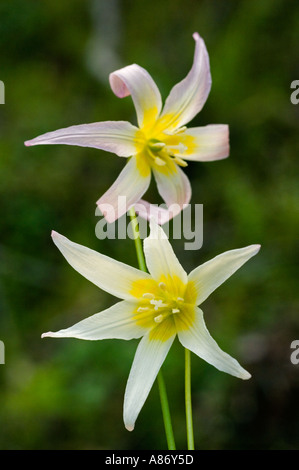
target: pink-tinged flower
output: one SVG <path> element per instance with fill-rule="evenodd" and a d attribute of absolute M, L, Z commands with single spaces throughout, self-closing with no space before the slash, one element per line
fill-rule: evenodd
<path fill-rule="evenodd" d="M 198 307 L 218 287 L 246 262 L 259 251 L 261 245 L 254 245 L 225 252 L 196 268 L 188 276 L 179 262 L 162 228 L 151 219 L 151 228 L 149 237 L 144 240 L 144 252 L 149 273 L 145 273 L 71 241 L 55 232 L 52 234 L 54 242 L 71 266 L 91 282 L 122 300 L 106 310 L 91 316 L 68 328 L 55 332 L 44 333 L 42 337 L 64 338 L 69 337 L 90 340 L 96 340 L 116 338 L 126 340 L 142 337 L 137 349 L 126 387 L 124 403 L 124 422 L 127 430 L 133 430 L 138 415 L 150 391 L 159 370 L 176 336 L 184 347 L 220 370 L 242 379 L 249 379 L 250 375 L 236 360 L 222 350 L 210 335 L 205 324 L 202 310 Z"/>
<path fill-rule="evenodd" d="M 63 144 L 97 148 L 114 153 L 121 157 L 131 157 L 115 182 L 110 188 L 96 203 L 105 212 L 108 204 L 112 205 L 114 210 L 105 214 L 107 221 L 112 222 L 123 214 L 132 206 L 139 202 L 149 186 L 152 172 L 156 180 L 159 193 L 168 207 L 178 207 L 180 211 L 189 203 L 191 196 L 190 182 L 181 168 L 187 165 L 186 161 L 211 161 L 226 158 L 229 153 L 229 133 L 227 125 L 210 125 L 186 129 L 185 124 L 192 120 L 203 107 L 210 91 L 211 81 L 209 59 L 204 40 L 194 32 L 195 50 L 192 68 L 186 77 L 172 88 L 162 111 L 162 102 L 159 90 L 152 78 L 146 70 L 135 64 L 127 66 L 110 74 L 110 84 L 115 95 L 121 98 L 131 95 L 136 109 L 138 127 L 125 121 L 107 121 L 73 126 L 44 134 L 32 140 L 25 142 L 25 146 L 45 144 Z M 147 218 L 150 212 L 150 205 L 142 200 L 140 215 Z M 175 215 L 174 212 L 167 214 L 164 209 L 161 213 L 160 224 Z M 118 196 L 126 196 L 126 205 L 118 208 Z"/>

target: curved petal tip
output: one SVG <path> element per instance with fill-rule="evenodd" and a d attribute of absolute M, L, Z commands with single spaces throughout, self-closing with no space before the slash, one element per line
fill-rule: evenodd
<path fill-rule="evenodd" d="M 252 377 L 250 373 L 244 370 L 244 374 L 243 372 L 242 376 L 240 376 L 241 379 L 246 380 L 250 379 Z"/>
<path fill-rule="evenodd" d="M 125 427 L 129 432 L 130 430 L 130 432 L 134 430 L 134 425 L 125 425 Z"/>
<path fill-rule="evenodd" d="M 46 332 L 48 333 L 43 333 L 41 336 L 41 338 L 43 338 L 51 336 L 52 332 Z"/>

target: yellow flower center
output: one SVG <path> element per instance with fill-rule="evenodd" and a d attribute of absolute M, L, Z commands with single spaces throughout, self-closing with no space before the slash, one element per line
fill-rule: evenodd
<path fill-rule="evenodd" d="M 170 132 L 167 129 L 169 117 L 164 116 L 155 121 L 145 119 L 143 126 L 137 131 L 135 140 L 137 149 L 137 160 L 140 171 L 145 177 L 152 167 L 164 173 L 176 173 L 176 165 L 184 167 L 188 165 L 183 158 L 194 151 L 195 145 L 194 137 L 185 133 L 186 127 L 182 127 Z"/>
<path fill-rule="evenodd" d="M 153 138 L 146 141 L 144 150 L 146 154 L 149 158 L 151 164 L 159 167 L 163 167 L 172 161 L 180 166 L 187 167 L 187 163 L 181 158 L 175 155 L 176 152 L 183 153 L 186 147 L 181 143 L 174 145 L 167 145 L 167 136 L 163 141 Z"/>
<path fill-rule="evenodd" d="M 171 336 L 181 330 L 187 329 L 191 327 L 194 321 L 194 311 L 196 296 L 195 287 L 190 281 L 186 286 L 177 276 L 171 277 L 162 276 L 158 283 L 154 280 L 138 281 L 135 282 L 131 291 L 132 295 L 139 299 L 134 314 L 134 319 L 137 324 L 150 330 L 150 339 L 156 340 L 165 341 Z"/>

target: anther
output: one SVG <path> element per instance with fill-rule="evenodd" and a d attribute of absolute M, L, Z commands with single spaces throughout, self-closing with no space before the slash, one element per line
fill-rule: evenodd
<path fill-rule="evenodd" d="M 158 315 L 158 316 L 154 318 L 154 321 L 157 323 L 161 323 L 163 319 L 164 318 L 162 314 Z"/>
<path fill-rule="evenodd" d="M 149 310 L 149 308 L 147 307 L 139 307 L 137 310 L 138 313 L 141 313 Z"/>
<path fill-rule="evenodd" d="M 154 299 L 154 294 L 150 293 L 144 293 L 142 296 L 143 298 L 148 299 Z"/>
<path fill-rule="evenodd" d="M 175 313 L 179 313 L 181 311 L 178 309 L 174 308 L 173 310 L 172 308 L 172 313 L 175 314 Z"/>
<path fill-rule="evenodd" d="M 166 144 L 163 142 L 156 142 L 154 143 L 150 143 L 150 148 L 154 150 L 160 150 L 164 147 L 165 147 Z"/>
<path fill-rule="evenodd" d="M 180 166 L 184 167 L 188 166 L 188 163 L 181 158 L 177 156 L 174 156 L 173 159 L 173 161 L 179 165 Z"/>
<path fill-rule="evenodd" d="M 166 162 L 162 159 L 159 157 L 155 157 L 155 162 L 158 166 L 162 166 L 166 165 Z"/>
<path fill-rule="evenodd" d="M 185 152 L 188 148 L 187 146 L 182 143 L 177 144 L 179 145 L 169 145 L 165 147 L 165 150 L 170 154 L 175 154 L 176 152 L 181 154 Z"/>
<path fill-rule="evenodd" d="M 188 128 L 185 126 L 183 126 L 177 129 L 178 130 L 173 131 L 169 132 L 171 131 L 164 130 L 164 134 L 169 135 L 176 135 L 185 131 Z"/>
<path fill-rule="evenodd" d="M 183 302 L 184 302 L 184 298 L 180 297 L 177 297 L 177 300 Z"/>
<path fill-rule="evenodd" d="M 163 290 L 167 289 L 166 288 L 166 284 L 164 282 L 160 282 L 159 284 L 159 288 L 161 288 Z"/>
<path fill-rule="evenodd" d="M 178 134 L 183 132 L 188 128 L 185 126 L 183 126 L 179 128 L 174 132 L 174 134 Z"/>
<path fill-rule="evenodd" d="M 150 304 L 154 305 L 154 310 L 156 310 L 156 312 L 159 308 L 166 307 L 167 307 L 167 305 L 162 303 L 164 302 L 160 299 L 161 300 L 150 300 Z"/>

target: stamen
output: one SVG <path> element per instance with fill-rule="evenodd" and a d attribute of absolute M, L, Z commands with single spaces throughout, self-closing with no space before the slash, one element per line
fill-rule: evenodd
<path fill-rule="evenodd" d="M 165 147 L 165 149 L 169 154 L 173 153 L 173 151 L 178 150 L 178 153 L 182 154 L 183 153 L 189 148 L 182 143 L 177 144 L 179 145 L 169 145 Z"/>
<path fill-rule="evenodd" d="M 179 165 L 180 166 L 184 167 L 188 166 L 188 163 L 181 158 L 177 156 L 174 156 L 173 159 L 173 161 Z"/>
<path fill-rule="evenodd" d="M 162 322 L 164 317 L 163 316 L 161 313 L 159 316 L 158 314 L 158 316 L 154 318 L 154 320 L 156 323 L 160 323 Z"/>
<path fill-rule="evenodd" d="M 146 299 L 154 299 L 154 294 L 150 293 L 144 293 L 142 297 Z"/>
<path fill-rule="evenodd" d="M 176 313 L 180 313 L 180 310 L 175 308 L 173 310 L 172 308 L 172 313 L 175 314 Z"/>
<path fill-rule="evenodd" d="M 185 126 L 183 126 L 174 131 L 170 131 L 164 130 L 164 134 L 169 135 L 176 135 L 185 131 L 188 128 Z"/>
<path fill-rule="evenodd" d="M 138 313 L 141 313 L 149 310 L 149 308 L 147 307 L 139 307 L 137 310 Z"/>
<path fill-rule="evenodd" d="M 167 307 L 167 304 L 163 304 L 163 302 L 160 298 L 160 300 L 150 300 L 150 304 L 154 305 L 154 310 L 156 310 L 156 312 L 159 308 L 166 307 Z"/>
<path fill-rule="evenodd" d="M 157 142 L 155 143 L 150 143 L 150 148 L 154 150 L 160 150 L 164 147 L 165 147 L 166 144 L 163 142 Z"/>
<path fill-rule="evenodd" d="M 180 297 L 177 297 L 177 300 L 183 302 L 184 302 L 184 298 Z"/>
<path fill-rule="evenodd" d="M 166 162 L 162 159 L 159 157 L 155 157 L 155 161 L 154 159 L 155 163 L 159 166 L 163 166 L 166 165 Z"/>
<path fill-rule="evenodd" d="M 162 290 L 165 290 L 166 288 L 166 284 L 163 282 L 161 282 L 160 281 L 159 286 Z"/>
<path fill-rule="evenodd" d="M 179 128 L 175 131 L 174 130 L 174 134 L 178 134 L 183 132 L 188 128 L 185 126 L 183 126 Z"/>

